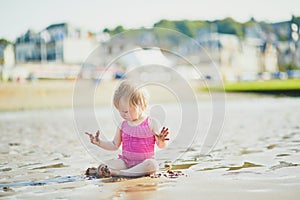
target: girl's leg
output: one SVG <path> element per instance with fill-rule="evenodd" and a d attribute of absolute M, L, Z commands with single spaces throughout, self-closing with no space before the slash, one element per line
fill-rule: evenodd
<path fill-rule="evenodd" d="M 113 176 L 118 175 L 120 174 L 120 170 L 122 170 L 127 169 L 127 168 L 124 161 L 120 159 L 113 159 L 115 160 L 110 160 L 105 163 L 107 164 L 100 164 L 97 169 L 96 167 L 89 168 L 87 169 L 85 175 L 90 175 L 103 177 L 107 177 L 113 175 Z"/>
<path fill-rule="evenodd" d="M 120 170 L 122 170 L 127 169 L 127 168 L 124 161 L 121 159 L 112 159 L 114 160 L 110 160 L 106 162 L 106 164 L 108 167 L 111 173 L 111 175 L 115 176 L 116 175 L 120 175 L 119 172 L 120 174 Z"/>
<path fill-rule="evenodd" d="M 156 160 L 154 159 L 146 159 L 146 160 L 139 164 L 131 168 L 127 169 L 122 169 L 120 170 L 118 175 L 125 176 L 136 177 L 140 176 L 149 175 L 156 172 L 158 168 L 158 165 Z"/>

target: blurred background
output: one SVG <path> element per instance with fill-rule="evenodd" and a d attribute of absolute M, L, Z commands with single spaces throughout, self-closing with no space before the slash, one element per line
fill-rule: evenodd
<path fill-rule="evenodd" d="M 8 1 L 3 0 L 1 4 L 0 20 L 0 76 L 1 84 L 9 82 L 16 82 L 21 83 L 45 79 L 67 80 L 76 79 L 82 64 L 91 51 L 99 45 L 104 45 L 114 35 L 128 30 L 146 27 L 155 27 L 172 29 L 192 38 L 202 46 L 204 51 L 200 52 L 189 44 L 178 41 L 170 34 L 163 36 L 180 50 L 181 54 L 201 68 L 204 73 L 202 78 L 211 79 L 215 78 L 210 73 L 211 61 L 207 61 L 204 54 L 208 54 L 221 73 L 224 82 L 239 82 L 265 80 L 282 80 L 300 78 L 300 52 L 299 40 L 300 10 L 299 2 L 295 1 L 263 1 L 251 1 L 241 2 L 233 0 L 224 2 L 220 1 L 179 1 L 175 3 L 171 1 L 154 1 L 150 3 L 144 3 L 133 0 L 119 2 L 113 1 L 43 1 L 30 0 L 25 2 L 16 0 Z M 112 59 L 127 48 L 126 42 L 116 42 L 106 48 L 106 55 Z M 126 70 L 126 66 L 115 66 L 105 78 L 112 79 L 120 77 Z M 85 78 L 95 78 L 108 63 L 99 62 L 90 73 L 85 73 Z M 150 37 L 141 34 L 135 38 L 141 41 L 147 41 Z M 191 79 L 200 77 L 194 76 L 191 72 L 187 72 Z"/>

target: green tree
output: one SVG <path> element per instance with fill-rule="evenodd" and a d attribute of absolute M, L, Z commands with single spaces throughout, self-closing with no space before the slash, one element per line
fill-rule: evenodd
<path fill-rule="evenodd" d="M 244 37 L 243 27 L 241 23 L 237 22 L 231 18 L 230 19 L 229 17 L 222 20 L 218 20 L 213 22 L 216 23 L 218 30 L 219 33 L 230 34 L 234 34 L 240 37 Z"/>
<path fill-rule="evenodd" d="M 194 37 L 195 35 L 195 33 L 193 29 L 192 28 L 191 23 L 188 22 L 190 21 L 185 20 L 183 21 L 176 21 L 175 24 L 176 30 L 190 37 Z"/>
<path fill-rule="evenodd" d="M 106 28 L 102 31 L 105 33 L 110 33 L 110 30 L 107 28 Z"/>
<path fill-rule="evenodd" d="M 106 28 L 102 31 L 105 33 L 111 34 L 109 35 L 114 35 L 125 31 L 126 30 L 122 27 L 124 26 L 119 25 L 116 27 L 112 30 L 111 30 L 107 28 Z"/>
<path fill-rule="evenodd" d="M 118 26 L 113 30 L 114 34 L 117 34 L 125 31 L 125 29 L 123 28 L 124 27 L 120 25 Z"/>
<path fill-rule="evenodd" d="M 153 25 L 155 27 L 165 28 L 170 29 L 176 30 L 176 29 L 174 21 L 167 20 L 163 19 L 164 20 L 161 20 Z"/>
<path fill-rule="evenodd" d="M 256 20 L 252 17 L 251 18 L 251 19 L 243 24 L 244 27 L 255 27 L 257 24 Z"/>
<path fill-rule="evenodd" d="M 5 46 L 9 44 L 12 44 L 9 40 L 2 38 L 0 40 L 0 45 L 5 45 Z"/>
<path fill-rule="evenodd" d="M 198 35 L 197 34 L 198 29 L 203 28 L 207 28 L 211 25 L 208 22 L 199 20 L 198 20 L 193 21 L 189 20 L 171 21 L 169 20 L 162 20 L 157 23 L 154 24 L 154 27 L 157 27 L 166 28 L 178 31 L 190 37 L 194 37 Z"/>

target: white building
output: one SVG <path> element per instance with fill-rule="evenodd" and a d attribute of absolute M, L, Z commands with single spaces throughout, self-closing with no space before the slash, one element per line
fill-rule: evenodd
<path fill-rule="evenodd" d="M 14 46 L 10 44 L 9 45 L 8 44 L 4 50 L 3 54 L 4 62 L 3 61 L 4 66 L 10 67 L 15 65 L 15 59 Z"/>
<path fill-rule="evenodd" d="M 33 31 L 29 31 L 25 34 L 17 39 L 15 46 L 16 56 L 16 63 L 35 62 L 55 62 L 69 64 L 81 64 L 91 51 L 97 44 L 96 37 L 84 30 L 72 26 L 71 24 L 64 23 L 50 25 L 39 33 L 34 33 Z"/>
<path fill-rule="evenodd" d="M 236 35 L 227 34 L 207 33 L 212 35 L 209 37 L 203 37 L 205 38 L 209 38 L 210 41 L 201 41 L 201 43 L 209 45 L 203 47 L 207 50 L 207 52 L 216 64 L 218 65 L 221 72 L 224 80 L 231 81 L 237 81 L 241 80 L 250 81 L 258 79 L 258 75 L 263 73 L 268 74 L 274 73 L 278 71 L 277 52 L 276 48 L 270 44 L 264 43 L 261 39 L 249 37 L 241 41 Z"/>

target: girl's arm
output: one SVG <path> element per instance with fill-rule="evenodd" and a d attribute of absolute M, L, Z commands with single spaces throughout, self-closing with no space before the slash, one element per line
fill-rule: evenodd
<path fill-rule="evenodd" d="M 158 122 L 154 119 L 150 118 L 150 126 L 152 130 L 152 131 L 154 134 L 156 143 L 159 148 L 165 148 L 166 146 L 166 140 L 168 140 L 170 139 L 166 138 L 169 133 L 168 128 L 162 127 L 164 128 L 160 131 L 159 132 L 159 127 Z"/>
<path fill-rule="evenodd" d="M 166 140 L 169 140 L 169 138 L 166 138 L 169 133 L 169 132 L 168 128 L 163 127 L 160 134 L 158 135 L 157 133 L 155 136 L 156 143 L 159 148 L 165 148 L 166 146 Z"/>
<path fill-rule="evenodd" d="M 91 142 L 91 143 L 96 145 L 106 150 L 108 150 L 112 151 L 116 150 L 120 147 L 122 139 L 121 136 L 120 129 L 118 128 L 115 136 L 113 140 L 112 141 L 108 141 L 100 140 L 100 130 L 98 130 L 94 136 L 90 133 L 86 132 L 87 135 L 89 135 Z"/>

